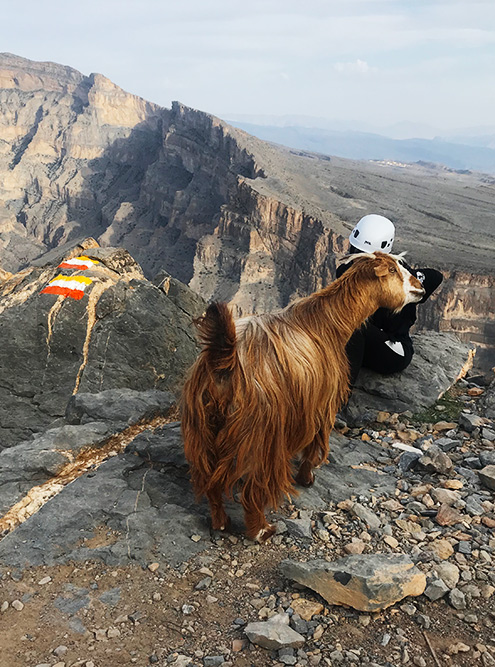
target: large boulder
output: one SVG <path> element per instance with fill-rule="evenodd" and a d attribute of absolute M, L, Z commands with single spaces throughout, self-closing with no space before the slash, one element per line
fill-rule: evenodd
<path fill-rule="evenodd" d="M 195 358 L 198 350 L 191 323 L 204 309 L 203 300 L 171 277 L 156 286 L 145 279 L 140 267 L 125 250 L 116 248 L 100 248 L 91 240 L 49 254 L 21 273 L 6 278 L 0 285 L 0 329 L 3 335 L 0 356 L 0 449 L 11 446 L 46 428 L 64 415 L 70 397 L 79 393 L 93 393 L 124 388 L 137 391 L 156 390 L 178 393 L 186 371 Z M 61 261 L 82 254 L 99 262 L 83 274 L 93 280 L 80 300 L 40 292 L 61 271 L 58 267 Z M 75 275 L 78 271 L 64 270 L 65 275 Z"/>
<path fill-rule="evenodd" d="M 425 331 L 414 335 L 413 340 L 415 352 L 411 364 L 402 372 L 384 376 L 365 369 L 361 370 L 349 403 L 349 408 L 352 413 L 363 414 L 367 411 L 402 412 L 406 411 L 417 412 L 434 404 L 459 378 L 464 376 L 472 365 L 474 354 L 474 345 L 463 342 L 454 334 Z"/>

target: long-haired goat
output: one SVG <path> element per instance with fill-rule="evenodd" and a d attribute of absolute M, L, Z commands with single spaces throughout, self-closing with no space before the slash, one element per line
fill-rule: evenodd
<path fill-rule="evenodd" d="M 313 469 L 327 458 L 330 432 L 337 412 L 348 396 L 348 365 L 345 347 L 353 331 L 381 306 L 397 311 L 408 303 L 420 301 L 424 293 L 421 283 L 401 265 L 398 257 L 377 252 L 352 256 L 352 265 L 341 277 L 322 290 L 291 304 L 279 313 L 247 317 L 235 322 L 227 305 L 213 302 L 196 322 L 203 348 L 185 383 L 182 402 L 182 426 L 186 457 L 190 464 L 192 481 L 197 497 L 206 496 L 210 502 L 213 530 L 226 529 L 229 520 L 224 508 L 223 495 L 232 496 L 236 484 L 242 480 L 241 502 L 244 508 L 247 535 L 262 542 L 273 534 L 275 528 L 267 524 L 264 511 L 268 505 L 276 507 L 284 494 L 292 493 L 294 483 L 309 487 L 314 481 Z M 297 474 L 293 476 L 292 460 L 298 453 L 302 456 Z"/>

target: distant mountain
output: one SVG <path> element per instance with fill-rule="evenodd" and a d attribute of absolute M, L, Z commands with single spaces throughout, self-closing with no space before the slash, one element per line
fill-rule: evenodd
<path fill-rule="evenodd" d="M 495 174 L 495 136 L 487 137 L 473 137 L 452 141 L 437 137 L 433 139 L 404 139 L 400 140 L 372 133 L 352 131 L 341 131 L 296 125 L 286 126 L 260 125 L 236 121 L 230 121 L 232 125 L 244 130 L 261 139 L 293 148 L 353 159 L 382 160 L 401 162 L 431 162 L 441 164 L 455 170 L 472 170 Z"/>

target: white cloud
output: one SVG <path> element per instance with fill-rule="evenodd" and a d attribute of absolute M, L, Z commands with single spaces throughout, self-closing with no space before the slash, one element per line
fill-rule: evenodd
<path fill-rule="evenodd" d="M 378 70 L 377 69 L 369 66 L 367 62 L 359 59 L 355 60 L 357 61 L 351 62 L 340 62 L 336 63 L 333 67 L 337 72 L 341 73 L 350 74 L 348 73 L 367 74 Z"/>

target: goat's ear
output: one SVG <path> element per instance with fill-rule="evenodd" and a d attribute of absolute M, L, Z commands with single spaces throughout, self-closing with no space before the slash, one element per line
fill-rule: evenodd
<path fill-rule="evenodd" d="M 377 277 L 381 277 L 385 276 L 388 272 L 388 268 L 387 267 L 384 263 L 381 263 L 374 267 L 374 270 Z"/>

